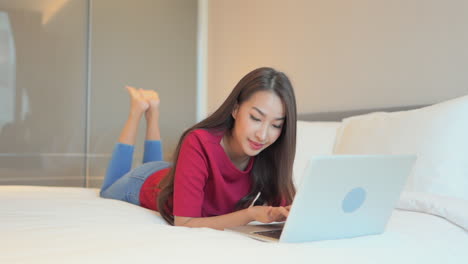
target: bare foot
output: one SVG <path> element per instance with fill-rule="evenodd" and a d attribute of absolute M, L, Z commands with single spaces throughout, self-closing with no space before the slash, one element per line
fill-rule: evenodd
<path fill-rule="evenodd" d="M 126 86 L 126 88 L 131 98 L 131 102 L 130 111 L 132 113 L 141 115 L 142 114 L 146 112 L 150 107 L 150 105 L 147 100 L 145 100 L 144 96 L 135 88 L 131 86 Z"/>
<path fill-rule="evenodd" d="M 158 119 L 159 117 L 159 107 L 160 101 L 158 93 L 153 90 L 147 90 L 139 89 L 140 94 L 149 105 L 149 107 L 145 113 L 145 117 L 147 120 L 152 119 Z"/>

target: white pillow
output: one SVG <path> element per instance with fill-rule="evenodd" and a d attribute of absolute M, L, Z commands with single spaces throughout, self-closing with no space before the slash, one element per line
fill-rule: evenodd
<path fill-rule="evenodd" d="M 296 186 L 299 184 L 308 161 L 312 155 L 331 155 L 333 150 L 336 134 L 341 122 L 317 122 L 297 121 L 297 128 L 296 152 L 293 170 L 293 180 Z"/>
<path fill-rule="evenodd" d="M 390 113 L 379 112 L 366 115 L 351 117 L 343 120 L 343 124 L 339 130 L 334 148 L 334 154 L 417 154 L 418 158 L 405 188 L 406 191 L 425 192 L 461 198 L 468 200 L 468 96 L 459 98 L 420 109 Z"/>
<path fill-rule="evenodd" d="M 425 193 L 407 192 L 403 192 L 396 207 L 399 209 L 420 212 L 426 213 L 439 216 L 463 228 L 468 232 L 468 200 L 461 199 Z"/>

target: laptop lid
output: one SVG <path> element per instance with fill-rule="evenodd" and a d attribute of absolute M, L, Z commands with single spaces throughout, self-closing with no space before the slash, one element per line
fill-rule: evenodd
<path fill-rule="evenodd" d="M 367 235 L 378 234 L 383 232 L 406 181 L 416 159 L 416 155 L 334 155 L 330 156 L 316 156 L 311 158 L 303 176 L 280 238 L 280 242 L 301 242 L 347 238 Z"/>

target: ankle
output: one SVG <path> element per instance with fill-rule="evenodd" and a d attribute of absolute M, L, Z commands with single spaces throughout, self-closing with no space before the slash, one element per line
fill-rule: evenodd
<path fill-rule="evenodd" d="M 145 112 L 145 117 L 148 123 L 149 122 L 158 122 L 159 120 L 159 111 L 152 111 L 151 109 Z"/>
<path fill-rule="evenodd" d="M 138 111 L 130 111 L 128 116 L 128 120 L 131 121 L 137 121 L 139 122 L 143 114 L 142 112 Z"/>

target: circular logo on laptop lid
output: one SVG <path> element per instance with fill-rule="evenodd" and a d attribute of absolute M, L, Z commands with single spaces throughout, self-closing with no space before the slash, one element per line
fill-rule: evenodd
<path fill-rule="evenodd" d="M 359 187 L 356 187 L 347 193 L 342 202 L 342 210 L 346 213 L 351 213 L 357 210 L 361 207 L 364 202 L 366 198 L 366 192 L 363 188 Z"/>

